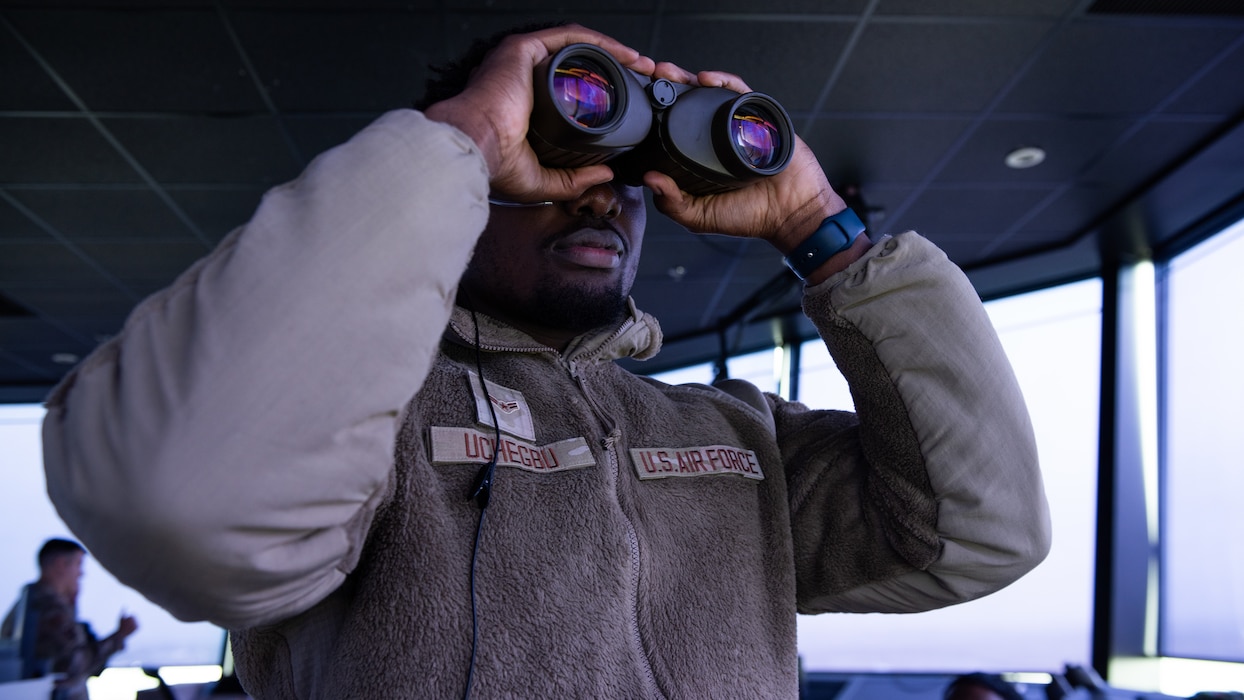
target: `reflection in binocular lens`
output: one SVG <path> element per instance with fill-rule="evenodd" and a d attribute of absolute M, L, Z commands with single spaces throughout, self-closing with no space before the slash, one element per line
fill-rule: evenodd
<path fill-rule="evenodd" d="M 757 110 L 741 108 L 733 116 L 733 139 L 736 150 L 743 159 L 753 167 L 760 169 L 771 167 L 775 162 L 781 149 L 780 144 L 781 135 L 777 126 Z"/>
<path fill-rule="evenodd" d="M 615 88 L 607 78 L 594 70 L 592 65 L 586 61 L 571 59 L 561 64 L 555 71 L 553 82 L 555 94 L 559 109 L 569 117 L 581 125 L 590 128 L 596 128 L 608 123 L 613 116 L 615 101 Z"/>

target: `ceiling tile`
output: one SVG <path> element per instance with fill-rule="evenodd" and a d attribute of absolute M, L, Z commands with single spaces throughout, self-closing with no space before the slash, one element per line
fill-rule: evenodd
<path fill-rule="evenodd" d="M 1128 127 L 1128 122 L 1116 119 L 1074 118 L 1062 119 L 1013 119 L 998 117 L 986 122 L 973 132 L 972 136 L 938 174 L 937 183 L 989 182 L 998 183 L 1051 183 L 1073 178 L 1105 153 Z M 1032 168 L 1014 169 L 1005 165 L 1005 156 L 1018 147 L 1041 147 L 1046 153 L 1045 160 Z"/>
<path fill-rule="evenodd" d="M 178 239 L 193 235 L 184 222 L 153 192 L 143 189 L 63 190 L 27 191 L 17 193 L 17 198 L 67 239 L 71 241 L 109 239 L 129 240 Z"/>
<path fill-rule="evenodd" d="M 1228 116 L 1244 113 L 1244 90 L 1240 87 L 1244 74 L 1244 33 L 1241 33 L 1230 49 L 1222 53 L 1218 62 L 1206 70 L 1167 106 L 1164 111 L 1171 113 L 1209 114 Z"/>
<path fill-rule="evenodd" d="M 0 244 L 11 242 L 41 242 L 49 240 L 48 234 L 5 197 L 9 194 L 0 187 Z"/>
<path fill-rule="evenodd" d="M 202 245 L 195 241 L 184 239 L 135 242 L 99 242 L 87 241 L 80 244 L 81 249 L 127 287 L 145 297 L 171 284 L 178 276 L 206 253 Z"/>
<path fill-rule="evenodd" d="M 0 118 L 0 152 L 6 154 L 0 160 L 0 183 L 133 183 L 141 181 L 139 175 L 108 143 L 98 130 L 85 119 L 23 117 Z"/>
<path fill-rule="evenodd" d="M 1241 34 L 1237 28 L 1161 23 L 1139 24 L 1086 21 L 1072 25 L 1061 32 L 1000 105 L 1001 111 L 1053 114 L 1125 114 L 1145 112 L 1156 107 L 1203 63 L 1219 52 Z"/>
<path fill-rule="evenodd" d="M 1053 23 L 1035 21 L 972 23 L 893 22 L 870 22 L 858 46 L 852 53 L 839 80 L 830 94 L 827 108 L 835 110 L 916 111 L 957 112 L 978 110 L 988 105 L 1052 27 Z"/>
<path fill-rule="evenodd" d="M 195 223 L 207 238 L 215 245 L 234 229 L 250 220 L 258 206 L 264 193 L 265 188 L 230 188 L 208 189 L 169 187 L 168 194 Z"/>
<path fill-rule="evenodd" d="M 262 101 L 234 48 L 216 10 L 212 8 L 194 9 L 146 8 L 130 5 L 130 9 L 42 11 L 14 10 L 5 14 L 90 110 L 213 112 L 254 111 L 263 109 Z"/>
<path fill-rule="evenodd" d="M 919 182 L 945 154 L 970 125 L 971 121 L 962 117 L 928 118 L 897 118 L 890 116 L 871 117 L 837 117 L 816 120 L 804 134 L 805 139 L 816 154 L 831 183 L 838 185 L 855 182 L 867 188 L 880 183 Z"/>
<path fill-rule="evenodd" d="M 277 108 L 283 111 L 363 111 L 376 112 L 407 106 L 422 90 L 428 63 L 444 61 L 444 34 L 438 17 L 399 11 L 285 12 L 235 11 L 230 14 L 246 54 L 251 58 L 258 76 Z"/>
<path fill-rule="evenodd" d="M 771 95 L 789 111 L 807 110 L 813 107 L 825 84 L 853 25 L 846 22 L 765 21 L 761 22 L 722 21 L 711 18 L 684 18 L 675 16 L 667 19 L 663 24 L 658 45 L 652 52 L 661 59 L 673 62 L 689 70 L 720 70 L 740 75 L 751 89 Z"/>
<path fill-rule="evenodd" d="M 944 249 L 950 258 L 961 265 L 978 262 L 982 257 L 981 252 L 991 247 L 995 238 L 1005 232 L 1048 194 L 1048 190 L 1022 189 L 998 188 L 964 188 L 960 189 L 930 188 L 909 208 L 903 217 L 904 221 L 916 222 L 912 227 Z"/>
<path fill-rule="evenodd" d="M 975 16 L 989 17 L 996 16 L 1056 17 L 1064 14 L 1079 4 L 1079 0 L 880 0 L 876 13 L 881 14 Z"/>
<path fill-rule="evenodd" d="M 123 119 L 105 119 L 104 124 L 143 168 L 157 181 L 181 184 L 241 184 L 270 186 L 295 178 L 302 167 L 282 135 L 279 122 L 268 116 L 206 117 L 188 117 Z"/>
<path fill-rule="evenodd" d="M 104 282 L 91 266 L 67 247 L 50 239 L 36 242 L 10 242 L 0 243 L 0 289 L 11 295 L 17 288 L 28 288 L 67 286 L 87 287 Z"/>
<path fill-rule="evenodd" d="M 342 144 L 373 121 L 380 114 L 350 115 L 319 115 L 302 114 L 284 116 L 282 122 L 302 155 L 308 161 L 329 148 Z"/>
<path fill-rule="evenodd" d="M 9 33 L 0 28 L 0 36 L 4 36 L 4 40 L 0 41 L 0 64 L 4 69 L 0 76 L 0 110 L 72 110 L 77 109 L 21 41 L 13 40 Z"/>
<path fill-rule="evenodd" d="M 455 8 L 447 12 L 442 27 L 444 33 L 443 42 L 446 56 L 456 60 L 477 40 L 486 38 L 500 32 L 534 23 L 559 22 L 574 22 L 598 31 L 607 31 L 611 37 L 640 51 L 647 50 L 654 20 L 641 14 L 615 14 L 606 10 L 600 13 L 588 12 L 567 12 L 563 3 L 558 3 L 556 8 L 494 13 L 488 12 L 472 13 L 460 12 Z"/>

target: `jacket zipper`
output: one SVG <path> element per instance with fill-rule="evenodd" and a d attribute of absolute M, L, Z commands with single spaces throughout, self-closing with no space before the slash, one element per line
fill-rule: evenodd
<path fill-rule="evenodd" d="M 647 698 L 664 698 L 655 680 L 655 675 L 645 650 L 640 632 L 638 594 L 641 564 L 639 539 L 632 520 L 618 502 L 619 510 L 624 524 L 630 555 L 630 574 L 627 594 L 630 619 L 630 631 L 633 653 L 637 655 L 644 682 Z M 578 374 L 576 362 L 565 363 L 582 394 L 598 418 L 610 431 L 600 443 L 611 466 L 615 495 L 622 477 L 621 467 L 615 446 L 622 434 L 608 416 L 604 415 L 588 393 L 583 377 Z"/>
<path fill-rule="evenodd" d="M 640 573 L 640 557 L 638 536 L 630 518 L 622 511 L 623 520 L 630 550 L 631 562 L 630 585 L 628 589 L 631 637 L 634 651 L 637 655 L 645 684 L 648 698 L 664 698 L 656 683 L 655 675 L 646 653 L 640 633 L 638 592 Z M 601 441 L 613 469 L 615 478 L 621 479 L 620 463 L 613 445 L 620 436 L 616 430 Z"/>

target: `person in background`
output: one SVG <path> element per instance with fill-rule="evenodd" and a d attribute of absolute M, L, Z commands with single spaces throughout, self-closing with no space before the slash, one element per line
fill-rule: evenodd
<path fill-rule="evenodd" d="M 0 637 L 13 639 L 31 630 L 34 634 L 33 667 L 33 675 L 61 674 L 54 687 L 53 700 L 85 700 L 87 696 L 86 678 L 101 673 L 111 656 L 124 648 L 126 639 L 137 630 L 137 622 L 132 616 L 122 615 L 116 631 L 103 639 L 96 638 L 88 623 L 77 620 L 77 599 L 86 551 L 79 543 L 66 539 L 55 538 L 45 541 L 38 553 L 39 579 L 27 585 L 19 599 L 9 611 L 0 627 Z"/>
<path fill-rule="evenodd" d="M 822 245 L 848 211 L 806 144 L 795 139 L 793 160 L 782 173 L 727 193 L 693 197 L 661 171 L 643 173 L 643 187 L 617 182 L 608 163 L 561 170 L 543 167 L 527 139 L 537 64 L 574 42 L 596 44 L 638 74 L 746 93 L 738 75 L 661 64 L 596 31 L 567 26 L 510 34 L 449 71 L 419 108 L 389 111 L 346 143 L 319 156 L 297 180 L 268 192 L 253 218 L 167 288 L 139 305 L 121 333 L 84 360 L 51 394 L 43 430 L 48 492 L 65 521 L 119 579 L 184 620 L 207 619 L 229 629 L 242 685 L 256 698 L 771 698 L 797 695 L 796 612 L 913 612 L 959 603 L 997 591 L 1031 570 L 1049 552 L 1049 521 L 1032 429 L 1018 384 L 975 290 L 941 250 L 916 233 L 854 235 Z M 804 306 L 853 389 L 856 411 L 811 410 L 742 381 L 676 387 L 630 373 L 613 360 L 650 357 L 661 348 L 661 328 L 631 300 L 646 225 L 645 186 L 659 212 L 691 231 L 763 239 L 788 257 L 811 239 L 813 249 L 792 262 L 805 280 Z"/>
<path fill-rule="evenodd" d="M 942 700 L 1024 700 L 1024 696 L 1018 691 L 1014 685 L 1004 679 L 1000 675 L 977 672 L 958 676 L 951 681 L 946 688 Z"/>

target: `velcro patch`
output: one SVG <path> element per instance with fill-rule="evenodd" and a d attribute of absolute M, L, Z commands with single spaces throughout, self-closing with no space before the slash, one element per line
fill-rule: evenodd
<path fill-rule="evenodd" d="M 754 451 L 729 446 L 716 445 L 712 446 L 677 448 L 631 448 L 630 452 L 636 472 L 641 480 L 673 477 L 689 477 L 733 474 L 756 480 L 763 480 L 764 476 Z"/>
<path fill-rule="evenodd" d="M 495 417 L 500 429 L 523 440 L 534 441 L 536 436 L 533 419 L 529 405 L 521 392 L 500 385 L 488 380 L 481 382 L 477 373 L 468 371 L 468 376 L 476 403 L 477 421 L 484 425 L 493 426 Z"/>
<path fill-rule="evenodd" d="M 503 435 L 497 448 L 495 435 L 468 428 L 433 427 L 430 430 L 432 453 L 431 459 L 433 464 L 467 463 L 485 464 L 491 460 L 495 449 L 497 453 L 497 464 L 539 473 L 545 473 L 582 468 L 595 465 L 596 461 L 586 440 L 582 436 L 539 446 Z"/>

